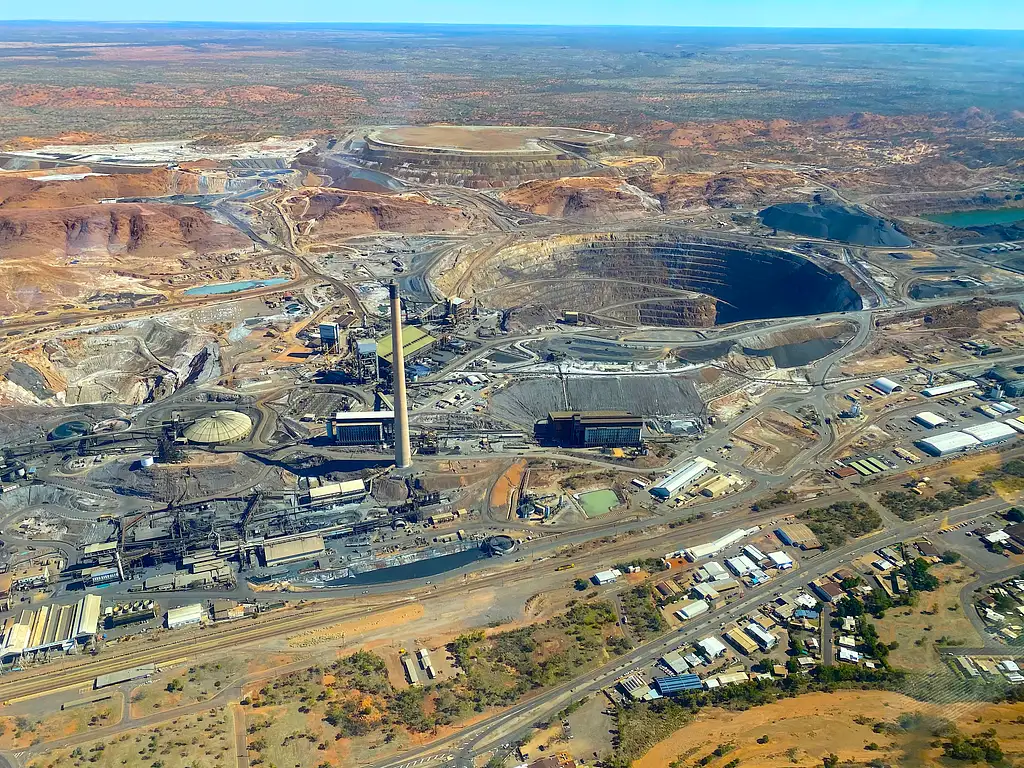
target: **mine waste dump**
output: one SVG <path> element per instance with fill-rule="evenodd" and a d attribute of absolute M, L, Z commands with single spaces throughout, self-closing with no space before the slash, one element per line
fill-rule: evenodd
<path fill-rule="evenodd" d="M 833 240 L 857 245 L 873 247 L 907 247 L 912 244 L 911 240 L 897 230 L 887 221 L 870 215 L 859 209 L 833 204 L 784 203 L 772 206 L 763 210 L 758 214 L 765 226 L 803 236 Z"/>
<path fill-rule="evenodd" d="M 677 232 L 636 232 L 569 235 L 517 244 L 500 250 L 435 266 L 434 281 L 450 295 L 472 296 L 495 308 L 541 307 L 554 312 L 579 311 L 594 324 L 702 327 L 746 321 L 862 309 L 862 299 L 846 278 L 799 255 L 778 249 L 703 239 L 689 239 Z"/>

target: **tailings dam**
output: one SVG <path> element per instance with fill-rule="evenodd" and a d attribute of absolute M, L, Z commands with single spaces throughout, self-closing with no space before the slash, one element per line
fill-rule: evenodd
<path fill-rule="evenodd" d="M 679 233 L 635 231 L 562 236 L 527 242 L 435 264 L 433 282 L 448 295 L 478 298 L 482 305 L 503 309 L 531 307 L 554 312 L 577 311 L 585 315 L 588 322 L 627 326 L 644 325 L 704 327 L 750 320 L 792 317 L 862 309 L 862 298 L 845 277 L 800 255 L 775 248 L 688 237 Z"/>

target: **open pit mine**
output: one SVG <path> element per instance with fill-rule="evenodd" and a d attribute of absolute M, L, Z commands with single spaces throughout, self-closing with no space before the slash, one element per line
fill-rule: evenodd
<path fill-rule="evenodd" d="M 477 258 L 464 258 L 453 264 L 441 263 L 433 274 L 439 286 L 453 294 L 476 297 L 485 304 L 506 309 L 527 306 L 541 307 L 554 312 L 585 311 L 588 319 L 602 324 L 705 327 L 742 321 L 799 316 L 861 309 L 864 303 L 847 278 L 800 255 L 782 249 L 695 237 L 676 232 L 631 231 L 560 236 L 482 252 Z"/>

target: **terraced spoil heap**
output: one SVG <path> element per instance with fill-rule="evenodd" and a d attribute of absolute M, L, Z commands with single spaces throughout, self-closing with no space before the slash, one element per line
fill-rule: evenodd
<path fill-rule="evenodd" d="M 366 165 L 408 181 L 480 188 L 503 187 L 517 184 L 533 179 L 551 179 L 575 175 L 597 167 L 590 159 L 617 144 L 619 138 L 611 134 L 565 128 L 482 126 L 423 126 L 374 129 L 365 136 L 359 158 Z"/>
<path fill-rule="evenodd" d="M 615 324 L 702 327 L 748 320 L 796 316 L 861 309 L 861 297 L 842 275 L 828 270 L 799 255 L 776 249 L 693 238 L 666 232 L 636 231 L 563 236 L 518 244 L 493 253 L 487 251 L 476 258 L 462 258 L 455 265 L 445 262 L 436 267 L 435 280 L 448 295 L 477 296 L 484 305 L 506 309 L 534 306 L 557 312 L 568 310 L 586 312 L 588 321 Z"/>

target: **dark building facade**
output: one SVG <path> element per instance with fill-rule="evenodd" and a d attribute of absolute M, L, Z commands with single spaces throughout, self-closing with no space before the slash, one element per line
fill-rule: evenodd
<path fill-rule="evenodd" d="M 565 447 L 577 447 L 581 448 L 637 446 L 641 445 L 641 435 L 644 419 L 624 411 L 564 412 L 549 412 L 547 421 L 538 425 L 545 441 Z"/>

